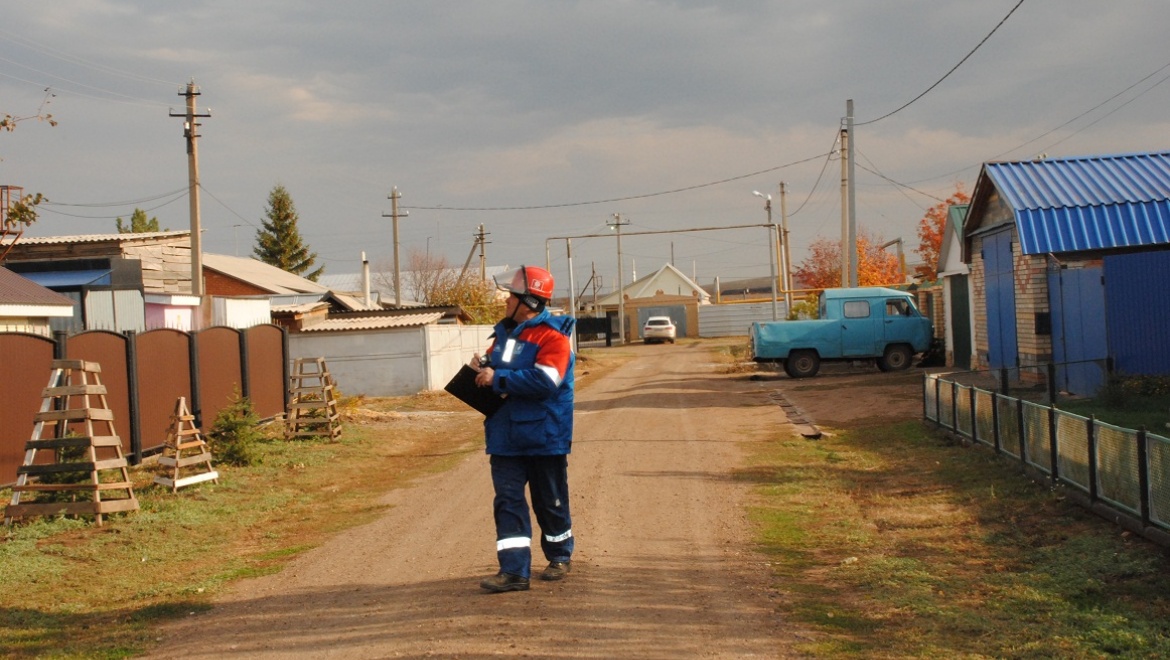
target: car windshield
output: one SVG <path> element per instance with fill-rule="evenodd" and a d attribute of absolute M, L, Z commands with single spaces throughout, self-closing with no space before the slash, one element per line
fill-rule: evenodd
<path fill-rule="evenodd" d="M 649 325 L 658 325 L 665 326 L 670 325 L 670 319 L 649 319 L 647 323 Z"/>

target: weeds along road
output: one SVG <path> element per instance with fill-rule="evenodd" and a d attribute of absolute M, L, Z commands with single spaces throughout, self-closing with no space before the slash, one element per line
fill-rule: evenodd
<path fill-rule="evenodd" d="M 236 584 L 209 612 L 190 616 L 161 630 L 155 657 L 335 657 L 339 658 L 520 656 L 574 658 L 784 657 L 790 637 L 779 619 L 766 560 L 753 553 L 745 510 L 751 484 L 734 476 L 751 444 L 776 437 L 787 419 L 766 394 L 765 386 L 740 375 L 725 375 L 706 346 L 694 344 L 638 346 L 615 349 L 635 355 L 629 362 L 578 391 L 573 452 L 569 460 L 571 498 L 577 547 L 572 572 L 563 582 L 545 583 L 535 578 L 544 562 L 536 543 L 531 591 L 488 595 L 478 588 L 479 579 L 496 571 L 491 505 L 492 494 L 487 457 L 475 452 L 452 469 L 388 496 L 394 507 L 376 522 L 345 532 L 293 561 L 281 573 Z"/>

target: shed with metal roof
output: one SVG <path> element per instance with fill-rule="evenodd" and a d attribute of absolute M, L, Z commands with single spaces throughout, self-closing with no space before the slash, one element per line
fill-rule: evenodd
<path fill-rule="evenodd" d="M 1170 322 L 1170 151 L 1149 152 L 985 163 L 977 180 L 963 234 L 963 260 L 971 264 L 976 323 L 975 356 L 979 365 L 1007 370 L 1022 379 L 1041 379 L 1048 363 L 1057 365 L 1057 387 L 1081 394 L 1095 393 L 1111 369 L 1133 374 L 1170 374 L 1170 346 L 1156 337 Z"/>

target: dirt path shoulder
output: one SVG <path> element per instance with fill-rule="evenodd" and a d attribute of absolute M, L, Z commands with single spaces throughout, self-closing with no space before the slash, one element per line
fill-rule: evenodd
<path fill-rule="evenodd" d="M 787 418 L 767 394 L 769 385 L 738 375 L 724 375 L 703 345 L 628 346 L 636 357 L 578 395 L 574 449 L 570 459 L 570 482 L 577 548 L 572 575 L 559 584 L 534 581 L 530 592 L 483 594 L 478 579 L 495 571 L 490 480 L 486 455 L 473 455 L 453 469 L 388 496 L 393 508 L 376 522 L 347 531 L 295 560 L 279 574 L 238 583 L 209 610 L 163 628 L 155 657 L 473 657 L 495 656 L 589 658 L 774 657 L 787 655 L 786 634 L 764 560 L 753 552 L 745 511 L 750 485 L 733 477 L 751 443 L 770 437 Z"/>

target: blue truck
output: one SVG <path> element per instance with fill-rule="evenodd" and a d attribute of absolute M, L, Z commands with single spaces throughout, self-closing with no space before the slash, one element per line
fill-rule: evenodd
<path fill-rule="evenodd" d="M 827 289 L 820 296 L 818 319 L 764 322 L 754 322 L 749 330 L 752 359 L 758 363 L 780 363 L 791 378 L 815 377 L 822 361 L 875 360 L 882 372 L 908 369 L 915 354 L 924 352 L 930 348 L 933 332 L 931 321 L 918 310 L 911 294 L 896 289 L 877 287 Z"/>

